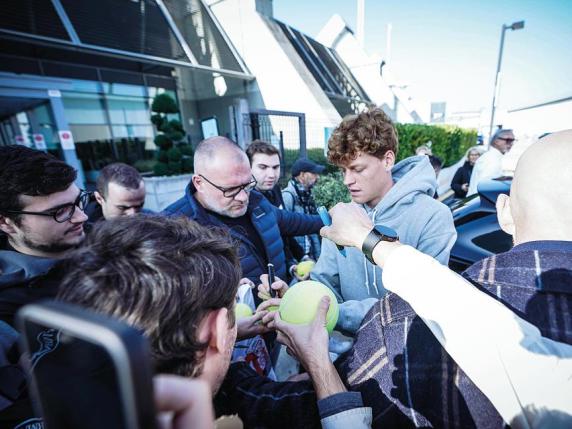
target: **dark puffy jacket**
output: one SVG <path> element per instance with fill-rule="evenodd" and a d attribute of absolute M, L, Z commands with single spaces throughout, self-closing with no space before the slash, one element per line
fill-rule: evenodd
<path fill-rule="evenodd" d="M 470 180 L 473 168 L 469 161 L 466 161 L 456 172 L 451 182 L 451 186 L 457 198 L 466 198 L 467 191 L 462 190 L 462 185 L 466 183 L 470 183 Z"/>
<path fill-rule="evenodd" d="M 269 202 L 263 195 L 256 191 L 252 191 L 249 200 L 247 214 L 250 218 L 254 227 L 259 234 L 265 248 L 266 259 L 275 265 L 276 276 L 286 280 L 286 263 L 284 251 L 284 246 L 281 235 L 288 236 L 304 235 L 318 232 L 323 225 L 322 221 L 318 216 L 293 213 L 278 209 Z M 194 197 L 196 190 L 191 182 L 187 187 L 184 197 L 175 202 L 165 209 L 164 213 L 170 216 L 183 215 L 203 225 L 215 226 L 227 228 L 225 224 L 205 210 Z M 239 254 L 242 270 L 242 276 L 248 278 L 258 285 L 260 275 L 266 273 L 266 261 L 262 260 L 251 241 L 244 235 L 233 229 L 229 233 L 240 242 Z"/>

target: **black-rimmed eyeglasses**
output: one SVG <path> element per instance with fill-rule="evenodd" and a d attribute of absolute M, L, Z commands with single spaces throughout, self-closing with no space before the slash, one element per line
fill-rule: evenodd
<path fill-rule="evenodd" d="M 222 192 L 224 197 L 229 198 L 235 198 L 243 189 L 247 194 L 254 189 L 257 183 L 257 182 L 252 175 L 253 180 L 245 184 L 233 187 L 223 187 L 215 184 L 199 173 L 198 177 L 199 176 L 211 185 L 216 188 Z"/>
<path fill-rule="evenodd" d="M 69 221 L 74 215 L 76 207 L 83 211 L 84 211 L 91 199 L 91 193 L 81 190 L 80 193 L 73 203 L 64 204 L 58 207 L 41 212 L 7 210 L 6 213 L 13 214 L 23 214 L 34 215 L 49 216 L 59 223 L 63 223 Z"/>

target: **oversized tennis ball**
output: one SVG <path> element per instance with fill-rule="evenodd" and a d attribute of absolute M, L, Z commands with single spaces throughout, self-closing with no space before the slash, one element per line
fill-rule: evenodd
<path fill-rule="evenodd" d="M 247 304 L 241 303 L 236 303 L 234 309 L 236 318 L 239 319 L 252 316 L 253 314 L 252 309 Z"/>
<path fill-rule="evenodd" d="M 330 303 L 326 318 L 327 327 L 328 333 L 332 332 L 337 322 L 339 314 L 339 309 L 337 300 L 334 294 L 328 287 L 321 283 L 316 281 L 307 280 L 298 283 L 288 289 L 281 301 L 279 309 L 282 320 L 294 324 L 309 324 L 314 320 L 319 303 L 322 297 L 326 295 L 330 297 Z"/>
<path fill-rule="evenodd" d="M 306 276 L 313 268 L 316 262 L 309 260 L 308 261 L 304 261 L 297 264 L 296 271 L 299 276 L 302 277 Z"/>

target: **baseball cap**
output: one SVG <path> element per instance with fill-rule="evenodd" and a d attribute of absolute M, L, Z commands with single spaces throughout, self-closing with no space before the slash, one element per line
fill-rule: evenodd
<path fill-rule="evenodd" d="M 294 177 L 298 176 L 302 172 L 309 172 L 317 174 L 323 173 L 325 169 L 325 166 L 316 163 L 310 160 L 301 158 L 301 159 L 296 160 L 291 169 L 292 176 Z"/>

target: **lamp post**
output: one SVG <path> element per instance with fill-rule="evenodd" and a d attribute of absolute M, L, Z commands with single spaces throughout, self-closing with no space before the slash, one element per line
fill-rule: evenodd
<path fill-rule="evenodd" d="M 508 25 L 503 24 L 502 27 L 500 45 L 498 61 L 496 73 L 495 77 L 495 81 L 492 106 L 491 112 L 491 116 L 489 132 L 489 136 L 492 136 L 492 132 L 494 123 L 494 119 L 496 104 L 496 100 L 499 87 L 499 78 L 502 60 L 504 44 L 505 33 L 507 29 L 514 30 L 519 30 L 524 28 L 525 21 L 518 21 Z"/>

